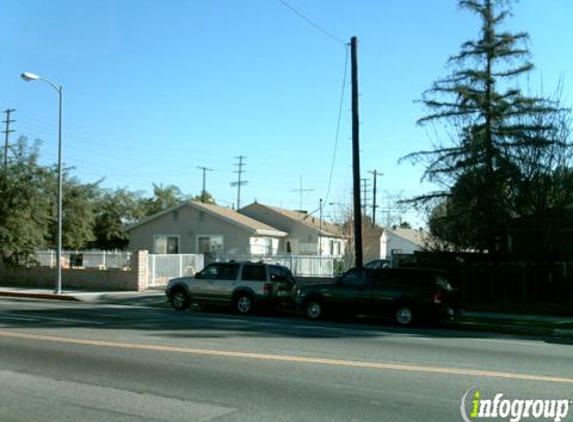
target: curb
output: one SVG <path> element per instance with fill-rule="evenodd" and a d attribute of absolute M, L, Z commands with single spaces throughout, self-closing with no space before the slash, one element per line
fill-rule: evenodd
<path fill-rule="evenodd" d="M 71 301 L 80 302 L 80 300 L 73 296 L 59 294 L 53 293 L 39 293 L 17 292 L 0 292 L 0 296 L 7 297 L 25 298 L 42 299 L 47 299 L 65 301 Z"/>
<path fill-rule="evenodd" d="M 550 327 L 537 327 L 533 328 L 521 327 L 517 327 L 513 325 L 505 324 L 499 324 L 493 325 L 486 322 L 454 322 L 446 326 L 449 328 L 480 332 L 505 334 L 521 336 L 532 336 L 544 338 L 562 339 L 573 339 L 573 330 L 565 329 L 557 329 Z"/>

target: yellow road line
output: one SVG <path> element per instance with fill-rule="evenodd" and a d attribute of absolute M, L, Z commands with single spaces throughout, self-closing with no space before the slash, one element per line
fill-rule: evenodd
<path fill-rule="evenodd" d="M 287 362 L 338 366 L 368 369 L 391 370 L 439 374 L 466 376 L 486 377 L 556 383 L 573 384 L 573 378 L 565 378 L 493 371 L 458 368 L 453 368 L 419 365 L 331 359 L 255 353 L 248 352 L 217 350 L 147 344 L 143 344 L 81 339 L 42 335 L 0 330 L 0 337 L 16 338 L 28 340 L 45 341 L 69 344 L 137 350 L 181 353 L 197 355 Z"/>

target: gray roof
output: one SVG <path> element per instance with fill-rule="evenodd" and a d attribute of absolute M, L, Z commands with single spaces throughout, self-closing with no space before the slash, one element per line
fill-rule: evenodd
<path fill-rule="evenodd" d="M 229 208 L 195 201 L 187 201 L 180 204 L 145 218 L 127 227 L 126 230 L 129 231 L 146 224 L 169 213 L 188 206 L 207 213 L 213 216 L 229 223 L 235 225 L 259 235 L 263 235 L 279 237 L 283 237 L 288 234 L 268 225 L 239 213 Z"/>
<path fill-rule="evenodd" d="M 265 208 L 271 211 L 281 215 L 293 221 L 315 230 L 324 236 L 328 236 L 341 238 L 345 238 L 342 228 L 338 226 L 320 219 L 317 217 L 302 211 L 287 210 L 282 208 L 262 204 L 256 202 L 243 208 L 247 208 L 254 205 Z"/>

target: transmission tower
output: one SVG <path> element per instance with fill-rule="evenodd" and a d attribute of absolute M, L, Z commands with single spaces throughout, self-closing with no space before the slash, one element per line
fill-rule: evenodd
<path fill-rule="evenodd" d="M 10 123 L 12 123 L 16 121 L 10 119 L 10 115 L 11 113 L 17 111 L 14 109 L 7 109 L 3 112 L 6 114 L 6 119 L 4 122 L 6 126 L 5 130 L 3 131 L 5 134 L 4 156 L 4 160 L 3 164 L 5 169 L 7 168 L 8 162 L 9 135 L 11 133 L 15 131 L 10 129 Z"/>

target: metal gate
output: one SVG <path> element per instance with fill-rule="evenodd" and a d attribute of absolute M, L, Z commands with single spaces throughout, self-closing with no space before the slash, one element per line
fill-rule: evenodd
<path fill-rule="evenodd" d="M 170 279 L 185 276 L 192 276 L 197 272 L 203 269 L 204 263 L 204 256 L 193 254 L 148 254 L 148 261 L 149 274 L 148 279 L 148 287 L 153 287 L 167 284 Z"/>

